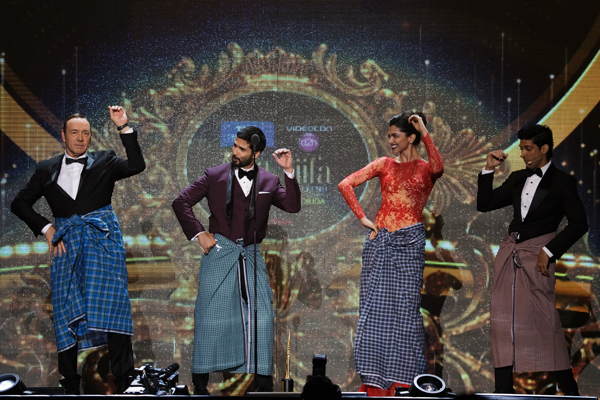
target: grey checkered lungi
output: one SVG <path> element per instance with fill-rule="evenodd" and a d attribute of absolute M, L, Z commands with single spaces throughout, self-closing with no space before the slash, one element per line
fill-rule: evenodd
<path fill-rule="evenodd" d="M 390 233 L 386 228 L 381 228 L 374 240 L 367 239 L 363 251 L 363 266 L 361 276 L 360 303 L 360 313 L 354 349 L 354 358 L 357 372 L 361 377 L 363 384 L 387 389 L 394 383 L 411 384 L 414 377 L 425 372 L 423 317 L 420 312 L 421 290 L 423 283 L 425 232 L 423 224 L 419 223 Z"/>
<path fill-rule="evenodd" d="M 68 218 L 56 218 L 55 222 L 57 229 L 52 242 L 63 241 L 66 251 L 61 257 L 55 256 L 51 268 L 53 314 L 58 353 L 77 345 L 80 350 L 107 344 L 107 332 L 133 335 L 133 327 L 128 289 L 128 275 L 125 261 L 126 257 L 120 226 L 111 206 L 109 205 L 82 216 L 74 215 Z"/>
<path fill-rule="evenodd" d="M 219 371 L 238 373 L 254 373 L 254 259 L 253 245 L 245 247 L 238 245 L 221 235 L 215 234 L 216 245 L 202 259 L 200 267 L 198 292 L 195 307 L 194 339 L 192 373 L 207 373 Z M 264 260 L 257 245 L 258 329 L 258 374 L 271 376 L 273 352 L 274 328 L 273 294 L 269 281 Z M 238 268 L 240 254 L 245 257 L 244 262 L 246 270 L 246 285 L 249 295 L 248 304 L 241 298 Z"/>
<path fill-rule="evenodd" d="M 542 275 L 537 269 L 536 263 L 539 252 L 557 233 L 551 233 L 516 244 L 515 235 L 507 235 L 501 243 L 494 265 L 491 299 L 491 338 L 493 367 L 498 368 L 514 365 L 514 372 L 557 371 L 571 368 L 570 360 L 564 334 L 555 301 L 555 262 L 548 265 L 549 277 Z"/>

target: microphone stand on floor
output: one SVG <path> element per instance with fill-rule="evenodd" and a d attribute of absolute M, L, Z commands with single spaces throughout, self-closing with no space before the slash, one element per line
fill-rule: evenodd
<path fill-rule="evenodd" d="M 258 310 L 257 309 L 257 225 L 256 214 L 257 198 L 258 168 L 256 164 L 256 157 L 255 153 L 258 142 L 254 137 L 255 136 L 258 140 L 258 136 L 253 134 L 252 141 L 252 146 L 251 146 L 254 169 L 254 176 L 251 194 L 254 198 L 254 211 L 253 215 L 254 225 L 254 240 L 253 244 L 254 254 L 254 376 L 255 392 L 258 392 L 258 383 L 257 379 L 258 375 L 258 345 L 257 340 L 258 336 L 257 321 Z"/>

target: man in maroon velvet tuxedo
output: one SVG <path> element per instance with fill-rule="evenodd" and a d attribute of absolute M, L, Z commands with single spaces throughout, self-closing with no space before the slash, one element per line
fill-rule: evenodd
<path fill-rule="evenodd" d="M 276 163 L 285 170 L 285 188 L 281 184 L 279 178 L 256 165 L 252 156 L 251 143 L 256 143 L 255 157 L 259 156 L 266 146 L 265 134 L 257 127 L 247 127 L 238 132 L 232 150 L 232 162 L 207 169 L 203 176 L 180 193 L 173 203 L 173 208 L 187 238 L 191 240 L 198 240 L 204 252 L 199 275 L 199 285 L 195 311 L 193 366 L 193 379 L 196 394 L 208 394 L 207 385 L 210 372 L 254 373 L 254 304 L 254 234 L 256 226 L 256 245 L 266 236 L 269 211 L 271 204 L 287 212 L 298 213 L 301 207 L 300 189 L 293 170 L 291 152 L 286 149 L 276 150 L 273 154 Z M 257 302 L 258 316 L 257 327 L 258 367 L 255 383 L 260 391 L 272 391 L 273 307 L 273 294 L 262 256 L 257 247 Z M 192 207 L 204 198 L 208 199 L 210 212 L 208 232 L 193 214 Z"/>

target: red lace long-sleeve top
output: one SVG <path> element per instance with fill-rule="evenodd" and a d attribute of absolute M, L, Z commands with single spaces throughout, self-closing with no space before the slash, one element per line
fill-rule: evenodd
<path fill-rule="evenodd" d="M 399 163 L 394 158 L 382 157 L 375 160 L 360 170 L 350 175 L 338 184 L 339 189 L 350 207 L 358 219 L 362 219 L 365 215 L 359 204 L 353 189 L 375 176 L 379 176 L 382 195 L 382 203 L 375 220 L 375 224 L 380 228 L 386 227 L 390 232 L 421 222 L 421 214 L 435 181 L 442 176 L 444 169 L 442 159 L 429 134 L 421 137 L 426 149 L 429 162 L 422 159 Z"/>

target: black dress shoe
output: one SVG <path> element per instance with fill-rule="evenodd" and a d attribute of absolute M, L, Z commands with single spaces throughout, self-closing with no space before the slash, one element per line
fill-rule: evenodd
<path fill-rule="evenodd" d="M 497 389 L 492 393 L 505 394 L 515 394 L 515 392 L 514 388 L 505 388 L 503 389 Z"/>
<path fill-rule="evenodd" d="M 79 395 L 81 394 L 80 389 L 78 386 L 77 388 L 73 388 L 65 389 L 65 394 L 68 395 Z"/>
<path fill-rule="evenodd" d="M 209 373 L 192 373 L 192 381 L 194 385 L 194 395 L 211 395 L 207 389 L 209 378 Z"/>
<path fill-rule="evenodd" d="M 135 377 L 133 373 L 131 373 L 131 374 L 124 377 L 115 377 L 115 383 L 116 389 L 115 394 L 123 394 L 129 388 L 131 384 L 135 379 Z"/>
<path fill-rule="evenodd" d="M 68 381 L 65 379 L 63 379 L 59 381 L 61 385 L 64 389 L 66 395 L 79 395 L 81 394 L 80 389 L 80 380 L 74 380 Z"/>
<path fill-rule="evenodd" d="M 259 374 L 255 376 L 256 378 L 256 384 L 258 387 L 258 391 L 261 392 L 273 392 L 274 388 L 273 381 L 273 379 L 271 375 L 261 375 Z"/>
<path fill-rule="evenodd" d="M 194 386 L 194 395 L 210 395 L 210 393 L 207 389 L 206 387 L 200 387 Z"/>

